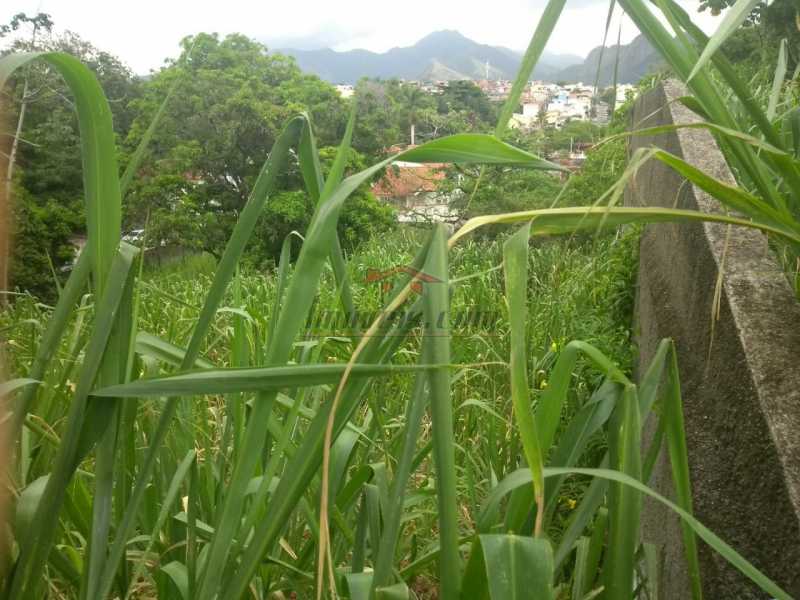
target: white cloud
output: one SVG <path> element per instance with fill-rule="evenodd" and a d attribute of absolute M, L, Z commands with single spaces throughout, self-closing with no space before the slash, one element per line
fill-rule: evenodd
<path fill-rule="evenodd" d="M 525 48 L 544 7 L 545 0 L 493 0 L 489 10 L 458 0 L 408 0 L 400 1 L 340 0 L 336 3 L 319 0 L 255 2 L 244 0 L 229 0 L 225 2 L 150 0 L 136 2 L 113 0 L 6 0 L 0 10 L 0 23 L 5 23 L 17 12 L 35 13 L 41 11 L 50 13 L 58 30 L 71 29 L 99 47 L 117 55 L 139 73 L 158 68 L 165 58 L 177 56 L 180 38 L 201 31 L 225 33 L 240 32 L 275 46 L 331 46 L 338 50 L 357 48 L 384 51 L 394 46 L 410 45 L 428 33 L 442 29 L 455 29 L 478 42 L 520 49 Z M 606 0 L 568 0 L 563 16 L 554 32 L 548 50 L 583 55 L 602 42 L 607 6 Z M 704 29 L 711 30 L 719 22 L 704 12 L 697 21 Z M 631 40 L 637 33 L 634 25 L 624 18 L 623 42 Z M 681 0 L 689 12 L 695 12 L 698 0 Z M 616 41 L 616 19 L 608 38 Z"/>

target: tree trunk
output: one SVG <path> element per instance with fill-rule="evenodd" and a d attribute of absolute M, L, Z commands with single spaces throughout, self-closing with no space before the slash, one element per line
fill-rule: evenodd
<path fill-rule="evenodd" d="M 0 227 L 4 230 L 0 231 L 0 305 L 7 306 L 8 300 L 9 282 L 9 273 L 11 236 L 12 202 L 13 175 L 19 142 L 22 132 L 29 94 L 29 79 L 26 71 L 17 125 L 8 157 L 3 193 L 0 193 Z M 38 29 L 38 25 L 34 19 L 29 50 L 35 51 Z"/>
<path fill-rule="evenodd" d="M 13 138 L 7 164 L 3 197 L 0 201 L 0 221 L 4 230 L 0 236 L 2 243 L 0 262 L 0 291 L 9 291 L 9 283 L 8 279 L 10 256 L 11 223 L 12 213 L 11 207 L 12 197 L 13 177 L 19 141 L 22 131 L 26 111 L 29 86 L 27 75 L 24 81 L 22 100 L 15 134 Z M 7 294 L 1 294 L 0 302 L 5 306 L 8 300 Z"/>

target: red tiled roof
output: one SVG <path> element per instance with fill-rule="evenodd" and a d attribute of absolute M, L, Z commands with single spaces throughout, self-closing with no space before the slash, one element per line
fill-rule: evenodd
<path fill-rule="evenodd" d="M 435 192 L 438 188 L 438 183 L 445 179 L 444 164 L 421 164 L 412 166 L 405 165 L 395 166 L 389 166 L 381 179 L 372 185 L 372 191 L 376 196 L 384 198 L 392 198 L 403 197 L 420 192 Z"/>

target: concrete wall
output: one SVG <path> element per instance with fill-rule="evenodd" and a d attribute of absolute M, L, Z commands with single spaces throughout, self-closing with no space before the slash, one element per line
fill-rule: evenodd
<path fill-rule="evenodd" d="M 782 271 L 771 257 L 764 236 L 754 230 L 707 224 L 660 224 L 647 227 L 642 237 L 637 296 L 637 334 L 642 368 L 648 364 L 661 337 L 674 338 L 678 351 L 696 517 L 795 597 L 800 598 L 800 308 Z M 657 161 L 650 161 L 636 176 L 626 193 L 626 205 L 676 206 L 710 212 L 722 211 L 717 202 Z M 663 599 L 690 598 L 678 521 L 672 514 L 651 502 L 646 503 L 642 537 L 657 544 L 661 552 Z M 684 130 L 663 135 L 632 138 L 631 149 L 658 145 L 732 185 L 733 178 L 712 137 L 705 130 Z M 700 120 L 675 100 L 687 93 L 681 85 L 671 81 L 639 98 L 632 117 L 635 128 Z M 762 598 L 767 597 L 701 541 L 700 553 L 706 597 L 712 599 Z M 667 454 L 662 452 L 651 483 L 664 494 L 673 496 Z M 713 292 L 721 264 L 723 269 L 719 318 L 712 327 Z M 721 259 L 729 235 L 726 259 Z"/>

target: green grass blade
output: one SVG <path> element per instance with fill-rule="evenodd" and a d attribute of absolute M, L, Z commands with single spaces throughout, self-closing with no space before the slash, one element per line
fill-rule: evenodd
<path fill-rule="evenodd" d="M 322 191 L 325 184 L 316 144 L 316 140 L 309 120 L 307 120 L 300 137 L 298 148 L 298 161 L 306 191 L 316 205 L 320 200 L 322 195 Z"/>
<path fill-rule="evenodd" d="M 359 506 L 358 511 L 356 533 L 352 550 L 351 573 L 360 573 L 364 571 L 366 552 L 366 546 L 368 522 L 368 518 L 366 504 L 366 497 L 362 493 L 362 500 Z"/>
<path fill-rule="evenodd" d="M 168 518 L 180 491 L 180 487 L 185 479 L 190 469 L 194 464 L 196 454 L 194 450 L 190 450 L 178 466 L 168 488 L 167 492 L 162 501 L 157 521 L 150 535 L 146 548 L 134 565 L 131 576 L 132 581 L 137 581 L 144 570 L 146 560 L 156 543 L 159 534 Z M 130 597 L 132 591 L 130 588 L 125 599 Z"/>
<path fill-rule="evenodd" d="M 459 164 L 489 164 L 558 171 L 565 171 L 564 167 L 541 158 L 535 155 L 506 143 L 492 136 L 477 134 L 457 134 L 436 139 L 423 145 L 401 153 L 385 162 L 396 160 L 427 163 L 432 162 L 451 162 Z"/>
<path fill-rule="evenodd" d="M 17 378 L 1 383 L 0 386 L 0 397 L 4 397 L 9 395 L 20 389 L 24 389 L 26 386 L 37 385 L 42 382 L 39 380 L 28 378 Z"/>
<path fill-rule="evenodd" d="M 661 384 L 663 375 L 666 370 L 667 362 L 672 343 L 671 340 L 665 338 L 661 340 L 651 361 L 650 364 L 639 382 L 638 393 L 640 403 L 639 408 L 643 421 L 647 418 L 656 400 L 660 384 Z"/>
<path fill-rule="evenodd" d="M 404 582 L 399 582 L 390 586 L 376 588 L 376 600 L 411 600 L 412 597 L 408 588 Z"/>
<path fill-rule="evenodd" d="M 440 596 L 445 600 L 459 598 L 461 582 L 461 559 L 459 549 L 458 513 L 459 509 L 456 495 L 457 477 L 454 452 L 453 419 L 450 391 L 450 374 L 446 369 L 436 368 L 429 374 L 434 463 L 437 475 L 437 497 L 440 545 L 439 570 Z M 437 282 L 425 283 L 423 287 L 423 300 L 425 327 L 423 343 L 428 345 L 426 356 L 435 364 L 448 364 L 450 359 L 450 333 L 448 317 L 449 306 L 447 247 L 444 227 L 440 225 L 435 229 L 424 271 L 428 275 L 436 278 Z"/>
<path fill-rule="evenodd" d="M 196 323 L 182 363 L 182 369 L 189 369 L 199 357 L 202 344 L 241 256 L 277 178 L 287 161 L 290 147 L 297 143 L 305 120 L 301 117 L 296 117 L 289 122 L 275 143 L 257 179 L 252 192 L 238 220 L 219 263 L 205 302 Z M 99 593 L 102 597 L 109 593 L 117 566 L 124 553 L 128 536 L 135 523 L 136 515 L 158 455 L 178 407 L 178 399 L 172 398 L 167 401 L 154 431 L 143 463 L 138 473 L 136 485 L 131 495 L 129 504 L 117 531 L 102 578 Z"/>
<path fill-rule="evenodd" d="M 590 540 L 582 587 L 587 593 L 596 580 L 606 540 L 608 516 L 608 510 L 604 507 L 599 507 L 597 511 Z"/>
<path fill-rule="evenodd" d="M 579 341 L 572 341 L 566 345 L 561 353 L 551 374 L 549 384 L 543 394 L 536 413 L 536 424 L 540 444 L 542 448 L 547 449 L 551 446 L 561 419 L 561 409 L 566 398 L 577 359 L 580 353 L 587 358 L 613 381 L 625 384 L 629 383 L 624 374 L 606 357 L 595 347 L 585 342 Z"/>
<path fill-rule="evenodd" d="M 610 136 L 602 142 L 606 142 L 631 136 L 652 136 L 684 129 L 706 129 L 710 131 L 745 143 L 760 151 L 767 153 L 785 161 L 791 159 L 791 155 L 780 148 L 757 137 L 748 134 L 739 130 L 721 126 L 711 122 L 693 122 L 650 127 L 637 129 Z M 683 101 L 694 98 L 688 95 Z"/>
<path fill-rule="evenodd" d="M 637 490 L 613 482 L 609 489 L 609 534 L 607 558 L 603 566 L 603 580 L 606 593 L 613 598 L 627 598 L 631 596 L 634 585 L 635 556 L 639 541 L 639 525 L 642 503 L 641 495 Z M 630 385 L 625 388 L 622 398 L 622 404 L 617 407 L 609 435 L 609 453 L 611 466 L 620 472 L 638 480 L 641 476 L 641 442 L 640 438 L 641 426 L 638 400 L 635 387 Z"/>
<path fill-rule="evenodd" d="M 336 155 L 327 180 L 323 181 L 323 177 L 314 136 L 309 121 L 302 132 L 298 153 L 300 165 L 307 191 L 315 203 L 324 202 L 341 182 L 349 155 L 356 115 L 357 103 L 353 102 L 345 133 Z M 355 314 L 355 309 L 342 248 L 338 235 L 336 235 L 331 250 L 330 258 L 345 314 L 350 315 Z"/>
<path fill-rule="evenodd" d="M 643 568 L 645 579 L 644 584 L 649 598 L 658 598 L 663 595 L 660 592 L 659 579 L 660 575 L 659 570 L 659 566 L 658 550 L 655 544 L 644 542 L 642 546 L 644 557 L 644 563 Z"/>
<path fill-rule="evenodd" d="M 136 336 L 134 349 L 136 353 L 152 358 L 171 366 L 176 367 L 180 367 L 184 362 L 186 350 L 168 342 L 150 333 L 143 331 L 139 331 Z M 203 358 L 197 358 L 192 366 L 195 368 L 206 369 L 212 369 L 216 366 L 209 361 Z"/>
<path fill-rule="evenodd" d="M 160 568 L 170 579 L 180 594 L 181 600 L 191 600 L 189 593 L 189 587 L 188 572 L 185 565 L 177 561 L 173 561 Z"/>
<path fill-rule="evenodd" d="M 687 513 L 692 514 L 692 497 L 682 402 L 676 350 L 673 342 L 670 342 L 667 388 L 663 404 L 663 418 L 665 422 L 665 432 L 669 454 L 676 499 L 676 503 Z M 682 520 L 682 531 L 688 571 L 692 592 L 692 597 L 696 600 L 702 599 L 701 577 L 696 537 L 692 528 Z"/>
<path fill-rule="evenodd" d="M 559 542 L 554 555 L 554 561 L 556 569 L 560 568 L 564 561 L 571 553 L 576 542 L 602 508 L 607 492 L 608 482 L 600 479 L 594 479 L 586 490 L 578 506 L 572 515 L 570 521 Z M 607 465 L 607 458 L 606 456 L 600 467 Z M 545 472 L 551 467 L 546 467 Z"/>
<path fill-rule="evenodd" d="M 552 585 L 553 569 L 553 559 L 551 546 L 548 540 L 508 535 L 481 535 L 481 540 L 489 585 L 491 600 L 509 600 L 529 598 L 552 600 L 554 596 Z"/>
<path fill-rule="evenodd" d="M 610 0 L 604 31 L 603 40 L 601 45 L 593 88 L 595 96 L 597 95 L 603 59 L 606 48 L 608 32 L 609 31 L 612 18 L 616 4 L 615 0 Z"/>
<path fill-rule="evenodd" d="M 591 437 L 605 425 L 619 401 L 622 387 L 606 380 L 569 423 L 559 436 L 557 445 L 550 456 L 549 466 L 567 467 L 575 465 L 583 453 Z M 562 480 L 557 478 L 546 486 L 545 504 L 546 510 L 546 523 L 549 523 L 551 516 L 557 505 L 558 495 Z"/>
<path fill-rule="evenodd" d="M 568 207 L 566 208 L 543 209 L 475 217 L 466 222 L 450 239 L 451 246 L 468 234 L 486 225 L 510 224 L 533 220 L 532 235 L 548 235 L 570 233 L 575 231 L 614 227 L 625 224 L 638 223 L 681 222 L 717 222 L 753 228 L 773 234 L 793 243 L 800 244 L 800 233 L 789 229 L 729 216 L 688 210 L 661 208 L 593 207 Z M 703 181 L 710 186 L 716 183 Z"/>
<path fill-rule="evenodd" d="M 791 111 L 788 117 L 789 127 L 791 134 L 791 142 L 795 159 L 800 159 L 800 107 L 797 107 Z"/>
<path fill-rule="evenodd" d="M 235 274 L 236 266 L 253 231 L 269 195 L 272 191 L 279 173 L 283 171 L 288 159 L 289 150 L 298 140 L 306 121 L 301 117 L 295 117 L 286 126 L 276 141 L 257 179 L 252 192 L 238 219 L 222 257 L 217 266 L 216 272 L 202 309 L 194 328 L 184 361 L 183 368 L 190 368 L 200 353 L 200 347 L 212 322 L 229 283 Z"/>
<path fill-rule="evenodd" d="M 395 470 L 389 494 L 389 501 L 384 517 L 384 532 L 381 538 L 374 561 L 374 586 L 389 585 L 392 571 L 392 565 L 400 532 L 405 490 L 411 471 L 417 442 L 428 397 L 426 391 L 427 375 L 421 372 L 416 378 L 413 391 L 407 406 L 402 448 Z M 418 364 L 422 365 L 430 362 L 423 350 Z"/>
<path fill-rule="evenodd" d="M 786 76 L 787 68 L 787 39 L 782 39 L 780 45 L 779 55 L 777 61 L 768 103 L 767 114 L 767 120 L 772 121 L 775 117 L 783 86 L 783 83 Z"/>
<path fill-rule="evenodd" d="M 279 259 L 276 281 L 276 287 L 275 296 L 270 316 L 270 320 L 267 331 L 267 344 L 271 343 L 271 340 L 274 334 L 288 279 L 289 272 L 291 264 L 291 257 L 292 237 L 297 234 L 293 232 L 284 238 Z"/>
<path fill-rule="evenodd" d="M 327 200 L 318 204 L 295 267 L 295 272 L 303 275 L 293 278 L 287 290 L 284 304 L 277 321 L 274 335 L 268 348 L 266 363 L 271 364 L 280 364 L 287 361 L 291 352 L 294 339 L 306 320 L 315 296 L 324 264 L 324 257 L 329 256 L 336 233 L 336 227 L 342 204 L 351 193 L 372 174 L 372 168 L 344 181 Z M 239 522 L 242 502 L 242 493 L 251 475 L 265 439 L 264 429 L 271 410 L 272 396 L 261 399 L 255 406 L 251 420 L 246 429 L 241 457 L 236 465 L 221 512 L 216 534 L 209 551 L 208 567 L 198 590 L 199 598 L 209 600 L 216 594 L 221 582 L 224 564 Z"/>
<path fill-rule="evenodd" d="M 708 63 L 711 58 L 724 43 L 740 26 L 759 2 L 759 0 L 737 0 L 735 4 L 726 11 L 721 23 L 706 45 L 698 60 L 689 75 L 687 80 L 690 80 Z"/>
<path fill-rule="evenodd" d="M 680 158 L 662 150 L 654 150 L 653 156 L 669 166 L 725 205 L 752 217 L 754 221 L 779 229 L 790 231 L 795 234 L 800 231 L 800 224 L 792 218 L 791 214 L 782 203 L 775 209 L 762 200 L 745 192 L 738 187 L 727 184 L 712 177 Z"/>
<path fill-rule="evenodd" d="M 96 597 L 96 589 L 106 557 L 109 530 L 112 526 L 115 472 L 120 466 L 115 464 L 120 430 L 121 402 L 117 399 L 100 402 L 89 397 L 76 459 L 76 464 L 84 458 L 98 442 L 95 460 L 95 487 L 92 499 L 92 520 L 87 550 L 86 565 L 81 593 L 86 598 Z M 115 384 L 127 380 L 129 363 L 128 353 L 132 347 L 135 328 L 133 319 L 134 305 L 133 293 L 136 270 L 130 267 L 116 314 L 115 321 L 95 383 L 99 385 Z M 121 250 L 137 255 L 139 250 L 123 242 Z M 118 493 L 117 501 L 127 500 Z M 117 481 L 118 491 L 121 481 Z M 121 503 L 118 508 L 123 509 Z"/>
<path fill-rule="evenodd" d="M 575 558 L 574 569 L 572 578 L 571 600 L 582 600 L 587 590 L 584 582 L 589 578 L 587 577 L 590 542 L 590 538 L 583 536 L 577 541 L 575 548 Z"/>
<path fill-rule="evenodd" d="M 619 67 L 621 52 L 621 37 L 622 21 L 620 20 L 618 31 L 618 37 L 617 41 L 615 59 L 612 82 L 613 98 L 613 104 L 610 108 L 610 112 L 613 119 L 613 114 L 616 110 L 617 103 L 618 77 Z"/>
<path fill-rule="evenodd" d="M 465 575 L 462 599 L 467 600 L 488 598 L 492 600 L 519 600 L 531 598 L 546 600 L 553 600 L 555 596 L 552 585 L 553 573 L 553 561 L 552 550 L 547 540 L 506 534 L 484 534 L 477 537 L 474 543 Z"/>
<path fill-rule="evenodd" d="M 625 485 L 660 502 L 678 514 L 695 532 L 701 539 L 752 581 L 773 598 L 780 600 L 791 600 L 791 596 L 779 587 L 720 538 L 708 529 L 694 517 L 677 505 L 642 483 L 626 474 L 608 469 L 557 468 L 545 468 L 545 477 L 569 474 L 586 475 Z"/>
<path fill-rule="evenodd" d="M 537 537 L 541 535 L 544 510 L 544 481 L 542 473 L 544 462 L 538 434 L 530 404 L 527 370 L 527 345 L 526 334 L 528 310 L 527 305 L 528 270 L 528 247 L 530 236 L 530 222 L 525 224 L 505 242 L 503 252 L 503 262 L 509 318 L 510 344 L 511 349 L 510 362 L 511 391 L 514 416 L 522 443 L 526 460 L 533 477 L 534 496 L 537 508 L 536 521 L 534 532 Z"/>
<path fill-rule="evenodd" d="M 684 129 L 706 129 L 720 136 L 721 142 L 734 141 L 758 151 L 766 166 L 775 171 L 783 174 L 789 181 L 794 182 L 800 177 L 800 165 L 792 154 L 760 139 L 743 132 L 709 122 L 675 124 L 649 128 L 639 129 L 609 137 L 606 141 L 630 136 L 653 135 Z M 762 213 L 768 212 L 764 207 L 773 213 L 791 218 L 791 214 L 783 201 L 774 206 L 760 198 L 747 194 L 746 195 L 753 198 L 750 205 L 745 204 L 742 209 L 736 209 L 749 215 L 754 215 L 756 210 Z M 631 165 L 634 161 L 665 151 L 653 149 L 639 149 L 631 157 Z M 693 97 L 685 97 L 680 101 L 696 111 L 703 109 L 692 105 L 696 103 Z"/>
<path fill-rule="evenodd" d="M 330 384 L 338 382 L 347 364 L 324 363 L 292 365 L 273 367 L 253 367 L 218 369 L 209 369 L 161 377 L 139 380 L 92 391 L 90 395 L 98 397 L 116 397 L 123 398 L 208 395 L 272 390 Z M 449 365 L 380 365 L 358 364 L 353 367 L 353 377 L 378 377 L 441 368 Z"/>
<path fill-rule="evenodd" d="M 120 179 L 120 188 L 121 196 L 125 197 L 127 191 L 144 157 L 147 148 L 154 134 L 157 129 L 166 110 L 179 84 L 181 83 L 183 74 L 180 74 L 170 86 L 167 93 L 156 112 L 138 144 L 134 152 L 131 156 Z M 191 56 L 191 49 L 188 54 L 183 58 L 186 60 Z M 180 69 L 183 65 L 183 61 L 179 67 Z"/>
<path fill-rule="evenodd" d="M 714 64 L 731 90 L 739 100 L 749 116 L 757 126 L 768 142 L 776 146 L 781 146 L 780 138 L 776 133 L 760 104 L 754 99 L 751 87 L 742 80 L 735 69 L 727 59 L 722 52 L 715 52 L 712 58 Z M 674 18 L 700 46 L 706 46 L 709 40 L 708 36 L 696 25 L 692 22 L 690 17 L 682 7 L 672 0 L 660 0 L 659 5 L 661 9 L 670 13 Z"/>
<path fill-rule="evenodd" d="M 103 91 L 93 73 L 77 59 L 70 55 L 62 53 L 25 53 L 8 55 L 0 59 L 0 90 L 4 87 L 6 80 L 18 68 L 37 60 L 45 61 L 59 72 L 72 92 L 78 117 L 87 223 L 87 244 L 92 262 L 92 269 L 98 291 L 102 294 L 120 241 L 121 231 L 121 199 L 119 185 L 115 143 L 111 112 Z"/>
<path fill-rule="evenodd" d="M 10 597 L 36 596 L 36 590 L 41 582 L 41 574 L 56 533 L 59 513 L 68 484 L 77 466 L 76 459 L 79 449 L 87 402 L 91 388 L 100 368 L 116 316 L 117 309 L 124 293 L 135 251 L 132 247 L 123 245 L 113 265 L 106 291 L 98 305 L 93 329 L 84 357 L 74 395 L 67 418 L 67 422 L 44 494 L 37 508 L 30 535 L 21 545 L 20 554 L 10 589 Z"/>
<path fill-rule="evenodd" d="M 286 295 L 285 306 L 279 316 L 273 342 L 268 351 L 267 363 L 279 364 L 287 360 L 297 333 L 304 324 L 316 293 L 323 266 L 322 258 L 328 254 L 336 234 L 336 226 L 342 205 L 350 194 L 373 175 L 393 161 L 402 159 L 420 162 L 478 162 L 495 161 L 506 164 L 541 166 L 541 159 L 488 136 L 475 135 L 456 136 L 436 140 L 390 158 L 344 180 L 325 202 L 318 204 L 294 271 L 304 276 L 293 278 Z M 243 458 L 236 468 L 223 509 L 221 522 L 225 525 L 214 539 L 209 556 L 209 568 L 199 589 L 200 600 L 209 600 L 216 592 L 222 577 L 221 569 L 239 518 L 242 491 L 248 480 L 264 438 L 263 429 L 272 406 L 270 401 L 257 402 L 245 436 Z"/>
<path fill-rule="evenodd" d="M 229 600 L 238 599 L 246 590 L 268 547 L 275 542 L 290 515 L 318 471 L 322 458 L 323 441 L 327 422 L 329 405 L 325 403 L 312 420 L 300 446 L 285 469 L 285 473 L 292 473 L 292 477 L 282 477 L 265 514 L 265 518 L 260 521 L 253 537 L 253 541 L 242 556 L 241 565 L 229 583 L 223 587 L 223 597 Z M 409 311 L 409 317 L 388 331 L 385 338 L 372 337 L 360 357 L 361 362 L 371 364 L 388 361 L 400 347 L 405 337 L 416 322 L 419 311 L 412 307 Z M 345 425 L 356 408 L 361 395 L 366 388 L 368 380 L 362 379 L 347 385 L 335 423 L 334 437 Z M 427 256 L 428 247 L 426 243 L 412 262 L 414 268 L 421 269 Z"/>
<path fill-rule="evenodd" d="M 524 55 L 512 88 L 499 116 L 495 134 L 498 138 L 504 134 L 513 113 L 518 107 L 521 95 L 530 78 L 537 63 L 558 21 L 567 0 L 549 0 L 542 14 Z"/>
<path fill-rule="evenodd" d="M 27 376 L 32 380 L 42 381 L 52 360 L 58 349 L 65 330 L 69 323 L 72 312 L 85 290 L 88 282 L 92 263 L 88 251 L 80 254 L 64 287 L 45 330 L 37 347 L 35 355 Z M 27 387 L 18 398 L 15 404 L 12 431 L 13 438 L 18 434 L 38 391 L 36 387 Z"/>
<path fill-rule="evenodd" d="M 344 135 L 339 146 L 328 176 L 325 181 L 320 196 L 320 201 L 326 201 L 333 193 L 342 181 L 351 147 L 352 139 L 356 120 L 358 103 L 353 101 Z"/>
<path fill-rule="evenodd" d="M 693 79 L 688 80 L 688 76 L 698 57 L 696 50 L 692 44 L 684 43 L 684 36 L 673 37 L 645 4 L 643 0 L 619 0 L 620 4 L 639 29 L 673 69 L 682 80 L 687 82 L 691 90 L 700 102 L 708 115 L 719 125 L 735 129 L 736 123 L 729 106 L 717 88 L 716 84 L 705 71 L 699 71 Z M 774 183 L 774 179 L 752 150 L 743 144 L 731 141 L 728 145 L 731 160 L 769 202 L 777 206 L 781 204 L 783 200 Z M 673 14 L 665 10 L 664 15 L 669 19 Z M 665 7 L 666 0 L 660 0 Z"/>
<path fill-rule="evenodd" d="M 80 593 L 80 598 L 96 598 L 96 588 L 106 553 L 108 533 L 111 526 L 115 459 L 118 430 L 117 424 L 118 420 L 114 417 L 112 426 L 106 428 L 99 441 L 96 454 L 94 471 L 95 479 L 95 487 L 92 499 L 92 519 Z M 118 407 L 115 402 L 115 416 Z"/>

